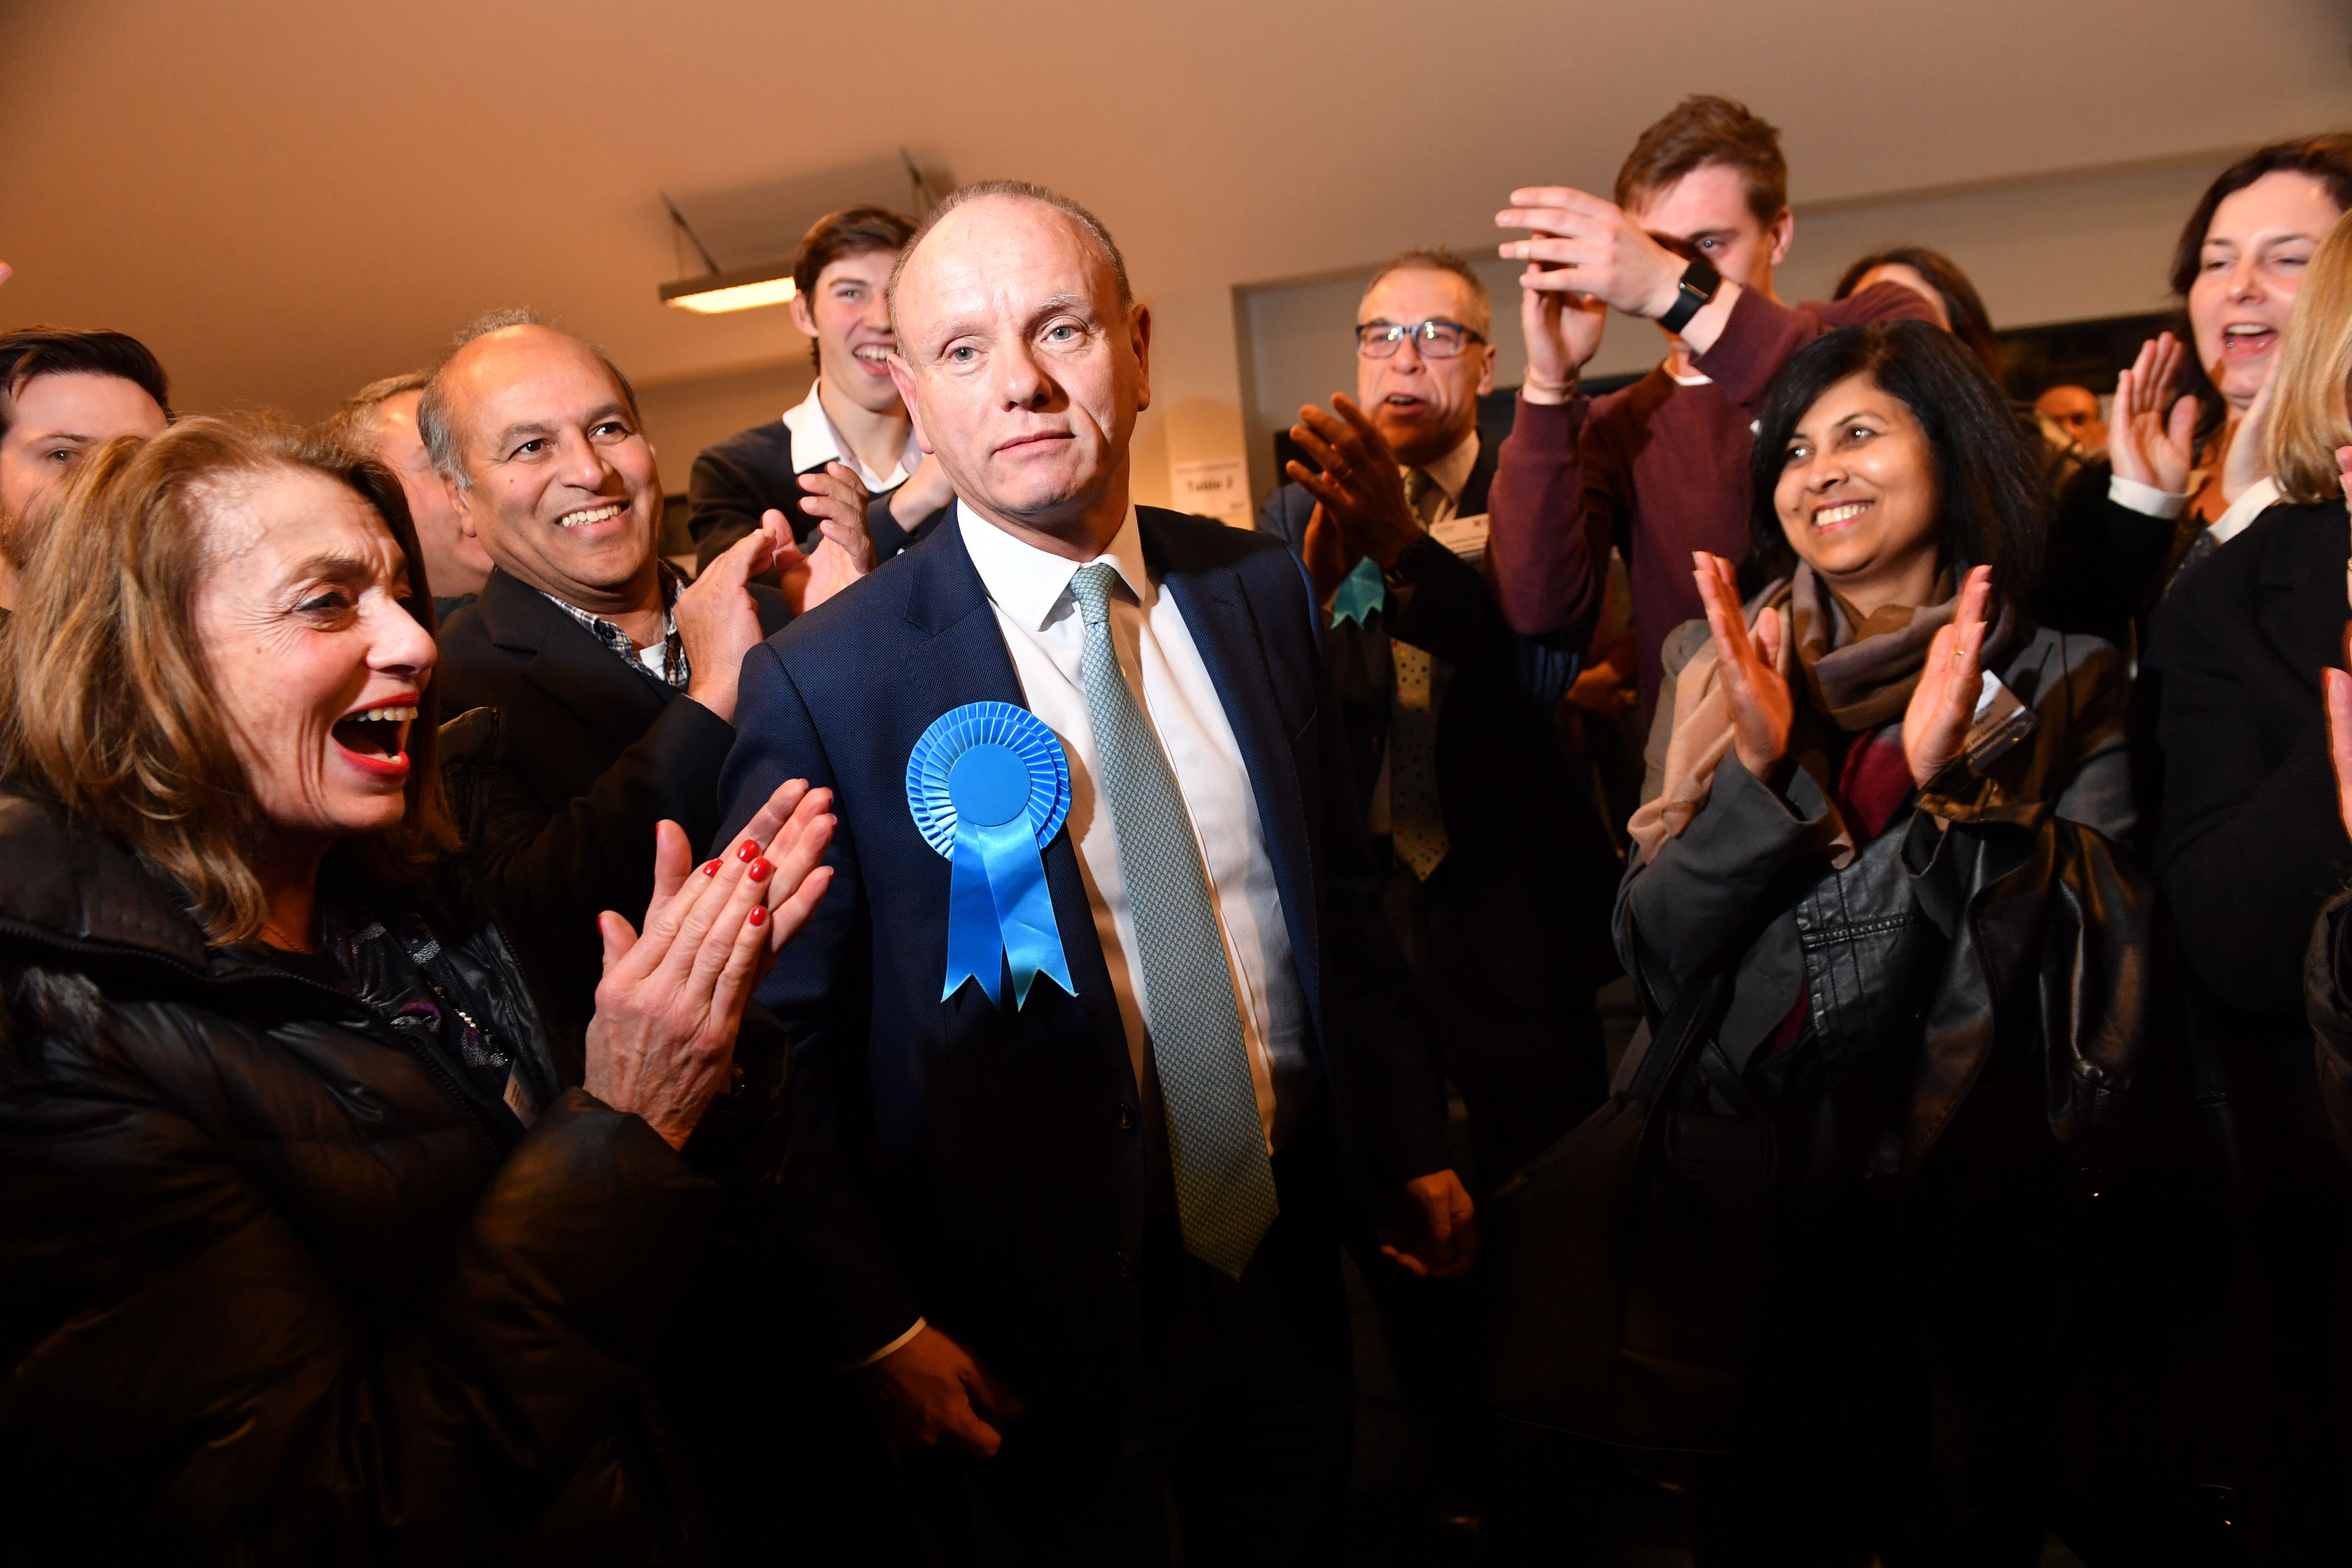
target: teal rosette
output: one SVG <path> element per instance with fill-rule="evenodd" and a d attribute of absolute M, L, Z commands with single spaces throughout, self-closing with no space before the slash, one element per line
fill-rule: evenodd
<path fill-rule="evenodd" d="M 919 739 L 908 759 L 907 784 L 910 812 L 924 838 L 952 865 L 944 1002 L 968 979 L 976 979 L 992 1004 L 1000 1005 L 999 980 L 1009 963 L 1016 1008 L 1023 1005 L 1037 974 L 1050 975 L 1070 995 L 1075 992 L 1045 875 L 1041 852 L 1066 821 L 1072 789 L 1066 758 L 1057 736 L 1028 710 L 989 700 L 960 707 L 938 718 Z"/>
<path fill-rule="evenodd" d="M 1330 626 L 1335 628 L 1350 618 L 1360 626 L 1368 626 L 1368 615 L 1384 608 L 1386 601 L 1385 583 L 1380 568 L 1369 558 L 1361 559 L 1340 584 L 1334 597 L 1330 616 Z"/>

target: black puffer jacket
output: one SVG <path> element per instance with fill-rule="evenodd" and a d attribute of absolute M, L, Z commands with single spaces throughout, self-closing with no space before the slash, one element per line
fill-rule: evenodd
<path fill-rule="evenodd" d="M 682 1157 L 646 1124 L 571 1088 L 525 1131 L 398 1026 L 400 983 L 372 973 L 358 995 L 236 950 L 208 950 L 172 890 L 110 839 L 70 826 L 52 803 L 0 792 L 0 1330 L 9 1369 L 0 1391 L 0 1501 L 13 1560 L 243 1563 L 657 1561 L 676 1555 L 678 1525 L 644 1373 L 649 1343 L 700 1262 L 727 1192 L 696 1168 L 724 1133 L 708 1122 Z M 492 921 L 441 916 L 423 979 L 511 1041 L 538 1027 L 519 971 Z"/>

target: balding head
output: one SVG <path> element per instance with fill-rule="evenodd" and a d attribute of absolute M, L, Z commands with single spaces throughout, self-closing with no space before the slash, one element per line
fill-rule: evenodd
<path fill-rule="evenodd" d="M 990 521 L 1043 547 L 1091 557 L 1116 532 L 1129 504 L 1128 449 L 1136 415 L 1148 405 L 1149 313 L 1133 304 L 1118 249 L 1099 223 L 1072 203 L 1034 187 L 1003 184 L 968 188 L 943 204 L 903 254 L 890 287 L 898 351 L 892 368 L 925 450 L 937 454 L 961 499 Z"/>
<path fill-rule="evenodd" d="M 453 484 L 463 521 L 503 572 L 575 606 L 603 615 L 632 612 L 660 601 L 655 539 L 662 504 L 654 453 L 639 424 L 633 389 L 606 355 L 575 337 L 532 320 L 492 320 L 466 334 L 434 374 L 420 404 L 417 422 L 434 462 Z"/>

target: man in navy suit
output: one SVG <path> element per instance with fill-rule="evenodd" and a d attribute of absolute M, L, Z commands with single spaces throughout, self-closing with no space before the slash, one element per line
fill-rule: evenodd
<path fill-rule="evenodd" d="M 996 182 L 950 196 L 908 247 L 891 286 L 898 381 L 923 447 L 949 469 L 959 501 L 937 532 L 749 655 L 722 793 L 735 823 L 787 776 L 835 789 L 835 888 L 761 993 L 796 1031 L 802 1128 L 798 1246 L 845 1363 L 861 1367 L 887 1428 L 907 1446 L 942 1555 L 1025 1563 L 1169 1561 L 1172 1513 L 1190 1562 L 1328 1561 L 1346 1487 L 1351 1398 L 1339 1242 L 1357 1194 L 1385 1203 L 1391 1256 L 1412 1272 L 1458 1272 L 1471 1258 L 1471 1204 L 1444 1152 L 1442 1104 L 1402 963 L 1385 927 L 1305 573 L 1275 541 L 1130 503 L 1129 444 L 1148 392 L 1149 325 L 1109 237 L 1089 214 L 1040 188 Z M 951 866 L 919 832 L 907 798 L 909 752 L 940 716 L 986 700 L 1024 707 L 1058 738 L 1072 776 L 1070 819 L 1038 852 L 1074 994 L 1041 975 L 1024 999 L 967 981 L 945 997 Z"/>

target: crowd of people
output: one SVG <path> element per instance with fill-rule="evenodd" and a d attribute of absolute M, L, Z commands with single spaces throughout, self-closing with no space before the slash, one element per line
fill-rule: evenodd
<path fill-rule="evenodd" d="M 854 206 L 809 230 L 790 308 L 816 360 L 806 399 L 692 463 L 693 568 L 659 553 L 665 490 L 629 377 L 606 352 L 522 310 L 481 316 L 430 367 L 371 382 L 324 424 L 176 412 L 156 356 L 120 331 L 37 325 L 0 334 L 0 1468 L 11 1554 L 28 1561 L 1283 1564 L 1345 1561 L 1355 1369 L 1345 1258 L 1373 1303 L 1414 1439 L 1430 1562 L 1633 1562 L 1665 1498 L 1698 1564 L 2039 1563 L 2053 1533 L 2085 1563 L 2342 1563 L 2352 1549 L 2352 133 L 2277 142 L 2218 174 L 2171 258 L 2181 316 L 2099 395 L 2070 384 L 2012 399 L 1986 306 L 1948 258 L 1909 245 L 1854 259 L 1829 303 L 1783 304 L 1774 277 L 1797 238 L 1777 132 L 1740 103 L 1693 96 L 1640 134 L 1611 195 L 1531 186 L 1497 213 L 1528 361 L 1507 437 L 1481 432 L 1501 328 L 1478 270 L 1434 247 L 1381 267 L 1357 309 L 1357 388 L 1299 412 L 1286 475 L 1249 531 L 1135 503 L 1131 436 L 1150 398 L 1151 320 L 1104 224 L 1067 196 L 1012 180 L 965 186 L 921 217 Z M 1579 386 L 1613 311 L 1663 331 L 1657 368 L 1604 396 Z M 1595 994 L 1623 975 L 1642 1025 L 1613 1038 Z"/>

